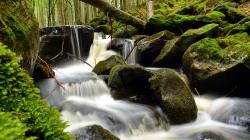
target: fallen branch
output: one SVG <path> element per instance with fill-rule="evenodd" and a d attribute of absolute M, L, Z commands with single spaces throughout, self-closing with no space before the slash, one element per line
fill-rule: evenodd
<path fill-rule="evenodd" d="M 122 23 L 128 24 L 140 29 L 144 29 L 146 22 L 127 13 L 113 6 L 109 3 L 104 0 L 79 0 L 81 1 L 91 5 L 99 9 L 105 13 L 107 15 L 114 18 L 118 21 Z"/>

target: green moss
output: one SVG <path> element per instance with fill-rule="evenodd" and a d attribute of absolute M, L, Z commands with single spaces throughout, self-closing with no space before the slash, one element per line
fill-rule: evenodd
<path fill-rule="evenodd" d="M 168 41 L 164 47 L 161 51 L 159 55 L 157 56 L 153 62 L 153 65 L 158 66 L 169 66 L 173 67 L 180 66 L 182 63 L 182 56 L 189 46 L 199 40 L 206 37 L 213 37 L 216 32 L 217 32 L 219 24 L 212 23 L 201 27 L 197 29 L 190 29 L 181 35 L 181 37 Z"/>
<path fill-rule="evenodd" d="M 0 108 L 1 112 L 11 112 L 12 116 L 19 119 L 22 123 L 22 124 L 28 128 L 25 134 L 25 138 L 32 137 L 36 137 L 40 139 L 66 139 L 70 139 L 69 135 L 63 132 L 66 125 L 60 121 L 59 117 L 60 115 L 58 111 L 54 108 L 48 106 L 47 103 L 40 98 L 39 91 L 34 85 L 32 80 L 24 70 L 20 67 L 19 60 L 15 55 L 15 54 L 8 49 L 6 49 L 6 46 L 1 45 L 0 48 Z"/>
<path fill-rule="evenodd" d="M 9 46 L 10 49 L 15 52 L 20 56 L 23 57 L 22 61 L 24 67 L 30 70 L 33 65 L 33 55 L 35 56 L 38 49 L 39 37 L 38 28 L 38 24 L 35 18 L 30 4 L 31 4 L 29 0 L 17 1 L 13 0 L 10 0 L 6 1 L 0 1 L 0 10 L 1 8 L 0 17 L 0 41 L 4 43 Z"/>
<path fill-rule="evenodd" d="M 224 15 L 225 13 L 226 19 L 227 20 L 231 23 L 235 23 L 246 17 L 246 16 L 243 11 L 241 11 L 238 9 L 234 7 L 230 7 L 233 6 L 229 3 L 223 3 L 219 5 L 214 9 L 217 11 L 219 11 L 223 13 Z"/>
<path fill-rule="evenodd" d="M 204 25 L 211 23 L 221 23 L 225 16 L 223 13 L 215 11 L 213 11 L 205 15 L 200 15 L 194 16 L 190 15 L 186 15 L 172 14 L 168 16 L 157 14 L 150 18 L 150 19 L 146 26 L 146 32 L 149 33 L 153 33 L 158 32 L 164 30 L 168 30 L 175 33 L 180 34 L 187 30 L 191 28 L 198 28 Z"/>
<path fill-rule="evenodd" d="M 117 65 L 121 65 L 126 64 L 126 63 L 121 56 L 114 55 L 110 57 L 107 60 L 101 61 L 94 67 L 93 72 L 94 72 L 99 75 L 104 75 L 109 74 L 111 69 L 115 66 Z"/>
<path fill-rule="evenodd" d="M 12 140 L 21 139 L 25 139 L 25 132 L 28 131 L 28 127 L 23 124 L 18 118 L 13 118 L 13 115 L 12 117 L 11 113 L 4 112 L 0 112 L 0 139 L 5 140 Z M 26 138 L 30 140 L 33 138 L 31 137 L 30 138 Z"/>

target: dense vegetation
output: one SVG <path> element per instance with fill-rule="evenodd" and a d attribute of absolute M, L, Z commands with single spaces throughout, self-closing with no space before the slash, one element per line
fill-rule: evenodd
<path fill-rule="evenodd" d="M 19 60 L 14 53 L 9 50 L 6 46 L 0 44 L 0 109 L 1 113 L 0 124 L 1 137 L 1 138 L 6 139 L 13 140 L 17 138 L 20 139 L 32 138 L 33 139 L 49 139 L 53 140 L 58 139 L 70 139 L 69 135 L 63 132 L 66 125 L 60 121 L 59 116 L 59 112 L 54 108 L 48 106 L 47 103 L 40 98 L 39 91 L 34 85 L 32 80 L 26 72 L 20 67 Z"/>

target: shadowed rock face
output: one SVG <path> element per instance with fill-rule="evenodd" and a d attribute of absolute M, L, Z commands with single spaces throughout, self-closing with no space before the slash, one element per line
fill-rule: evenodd
<path fill-rule="evenodd" d="M 94 32 L 92 28 L 87 26 L 81 26 L 59 26 L 42 28 L 40 31 L 41 41 L 41 46 L 40 53 L 39 55 L 45 60 L 52 63 L 60 61 L 68 57 L 75 58 L 73 57 L 85 58 L 87 57 L 90 49 L 90 47 L 93 41 L 93 36 Z"/>

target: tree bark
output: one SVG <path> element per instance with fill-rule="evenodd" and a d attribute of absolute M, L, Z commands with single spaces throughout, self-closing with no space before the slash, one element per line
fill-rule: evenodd
<path fill-rule="evenodd" d="M 99 9 L 110 16 L 114 18 L 122 23 L 128 24 L 140 29 L 142 29 L 144 28 L 146 23 L 142 20 L 131 15 L 121 10 L 120 10 L 113 6 L 109 3 L 104 0 L 81 0 L 81 1 L 91 5 Z"/>

